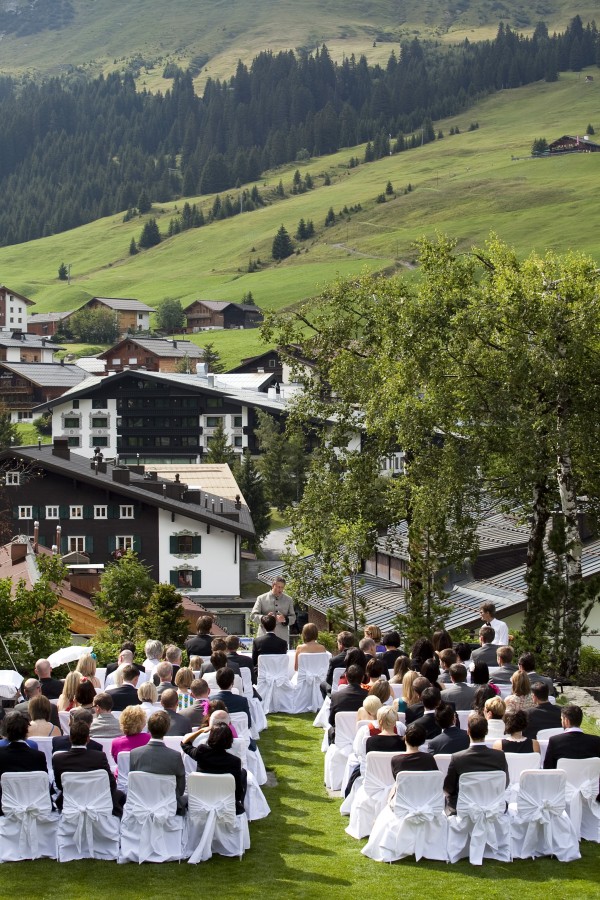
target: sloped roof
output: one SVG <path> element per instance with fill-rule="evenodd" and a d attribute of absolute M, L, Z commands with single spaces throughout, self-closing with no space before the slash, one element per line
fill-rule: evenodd
<path fill-rule="evenodd" d="M 94 297 L 83 306 L 86 306 L 94 300 L 99 302 L 111 309 L 125 311 L 148 312 L 153 312 L 156 310 L 136 299 L 128 298 L 114 298 Z"/>
<path fill-rule="evenodd" d="M 35 305 L 35 301 L 33 301 L 16 291 L 10 288 L 3 284 L 0 284 L 0 292 L 5 292 L 10 294 L 18 298 L 29 306 L 31 305 Z"/>
<path fill-rule="evenodd" d="M 3 369 L 7 370 L 23 378 L 40 387 L 62 387 L 69 388 L 79 384 L 87 377 L 87 373 L 77 365 L 54 363 L 16 363 L 3 361 L 0 365 Z"/>
<path fill-rule="evenodd" d="M 228 307 L 232 306 L 243 311 L 254 312 L 262 315 L 262 312 L 260 308 L 253 304 L 236 303 L 232 301 L 215 301 L 198 299 L 184 308 L 184 312 L 192 308 L 197 303 L 201 303 L 214 311 L 222 311 Z"/>
<path fill-rule="evenodd" d="M 200 359 L 204 357 L 204 350 L 193 342 L 184 340 L 171 340 L 159 338 L 141 338 L 131 335 L 120 341 L 112 347 L 100 354 L 98 354 L 98 358 L 104 359 L 115 353 L 123 344 L 130 342 L 149 352 L 153 353 L 162 358 L 182 358 L 187 355 L 187 356 Z"/>
<path fill-rule="evenodd" d="M 66 348 L 53 343 L 46 338 L 40 337 L 42 336 L 23 333 L 22 338 L 16 338 L 12 336 L 4 336 L 0 331 L 0 347 L 11 348 L 16 347 L 34 349 L 49 349 L 55 352 Z"/>
<path fill-rule="evenodd" d="M 49 323 L 51 322 L 60 321 L 72 315 L 76 310 L 68 310 L 70 311 L 43 313 L 32 313 L 28 315 L 28 319 L 31 324 Z"/>
<path fill-rule="evenodd" d="M 477 539 L 480 552 L 513 546 L 521 546 L 527 544 L 529 537 L 529 528 L 527 524 L 519 524 L 516 518 L 503 513 L 487 514 L 479 523 L 476 528 Z M 407 558 L 408 548 L 408 523 L 403 520 L 388 529 L 386 534 L 379 537 L 376 546 L 377 551 L 401 558 Z"/>
<path fill-rule="evenodd" d="M 159 464 L 146 463 L 144 467 L 146 471 L 156 472 L 159 478 L 175 480 L 175 475 L 179 475 L 181 481 L 187 484 L 189 488 L 202 490 L 213 495 L 234 501 L 238 495 L 243 504 L 247 506 L 246 502 L 228 464 L 222 463 L 180 464 L 181 463 Z"/>

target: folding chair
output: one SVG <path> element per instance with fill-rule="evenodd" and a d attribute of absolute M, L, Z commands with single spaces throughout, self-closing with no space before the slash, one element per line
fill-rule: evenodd
<path fill-rule="evenodd" d="M 600 804 L 597 800 L 600 774 L 600 758 L 575 759 L 561 758 L 557 764 L 557 768 L 565 772 L 567 780 L 566 796 L 568 814 L 577 834 L 580 838 L 600 843 Z"/>
<path fill-rule="evenodd" d="M 293 701 L 294 713 L 316 712 L 321 708 L 322 698 L 320 690 L 320 684 L 325 678 L 330 657 L 330 653 L 302 653 L 298 658 L 298 669 L 291 681 L 295 689 Z"/>
<path fill-rule="evenodd" d="M 214 852 L 224 856 L 237 856 L 241 859 L 246 849 L 250 849 L 250 838 L 246 813 L 236 816 L 235 803 L 235 780 L 232 774 L 219 775 L 201 773 L 191 774 L 188 780 L 188 831 L 186 848 L 184 854 L 190 865 L 209 860 Z"/>
<path fill-rule="evenodd" d="M 112 814 L 113 805 L 108 776 L 105 771 L 64 773 L 62 777 L 63 799 L 63 808 L 58 827 L 57 842 L 58 861 L 63 862 L 85 858 L 108 859 L 114 860 L 118 858 L 119 844 L 120 819 Z"/>
<path fill-rule="evenodd" d="M 451 863 L 468 856 L 470 863 L 474 865 L 481 865 L 484 857 L 506 862 L 511 861 L 510 848 L 510 832 L 509 819 L 505 811 L 506 804 L 505 799 L 506 777 L 503 771 L 465 773 L 460 776 L 457 810 L 457 815 L 448 817 L 448 858 Z"/>
<path fill-rule="evenodd" d="M 324 782 L 327 789 L 338 792 L 341 788 L 347 759 L 352 751 L 356 730 L 356 712 L 338 712 L 335 717 L 335 741 L 328 746 L 325 756 L 324 765 Z"/>
<path fill-rule="evenodd" d="M 578 835 L 566 811 L 566 773 L 560 770 L 525 770 L 521 772 L 516 802 L 509 805 L 511 828 L 511 848 L 513 857 L 522 858 L 533 858 L 541 856 L 556 856 L 559 861 L 569 862 L 580 858 Z"/>
<path fill-rule="evenodd" d="M 184 817 L 176 815 L 176 778 L 171 775 L 156 775 L 151 773 L 134 771 L 129 773 L 128 795 L 121 827 L 121 847 L 118 859 L 119 863 L 132 862 L 162 862 L 179 861 L 182 857 L 182 845 Z"/>
<path fill-rule="evenodd" d="M 50 799 L 48 776 L 45 772 L 19 772 L 17 773 L 4 773 L 1 778 L 3 816 L 0 816 L 0 862 L 9 862 L 46 857 L 56 859 L 56 842 L 59 814 L 53 811 Z"/>
<path fill-rule="evenodd" d="M 447 861 L 447 820 L 444 814 L 443 773 L 432 771 L 428 772 L 400 772 L 396 779 L 396 792 L 392 807 L 387 803 L 375 820 L 369 840 L 361 852 L 372 859 L 383 862 L 391 862 L 414 854 L 417 861 L 423 857 L 443 861 Z"/>
<path fill-rule="evenodd" d="M 294 704 L 293 689 L 289 677 L 287 654 L 265 654 L 258 657 L 257 691 L 262 698 L 263 708 L 265 715 L 274 712 L 294 713 Z"/>
<path fill-rule="evenodd" d="M 363 781 L 355 794 L 352 804 L 349 823 L 345 830 L 350 836 L 359 839 L 369 836 L 378 814 L 384 809 L 391 789 L 394 783 L 391 767 L 391 760 L 397 753 L 371 751 L 366 756 L 365 772 Z"/>

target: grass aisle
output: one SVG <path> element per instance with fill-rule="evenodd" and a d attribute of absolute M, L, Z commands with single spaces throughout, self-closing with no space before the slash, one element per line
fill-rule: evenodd
<path fill-rule="evenodd" d="M 348 896 L 373 894 L 382 899 L 420 900 L 424 897 L 442 896 L 491 900 L 600 897 L 600 846 L 583 843 L 581 861 L 564 865 L 554 860 L 520 861 L 508 865 L 486 861 L 478 870 L 464 861 L 451 867 L 436 862 L 407 860 L 393 866 L 374 863 L 359 854 L 364 842 L 350 838 L 344 833 L 345 821 L 339 814 L 339 800 L 329 800 L 322 786 L 323 759 L 319 749 L 320 732 L 311 727 L 312 716 L 272 716 L 259 744 L 266 764 L 277 775 L 278 787 L 264 789 L 273 813 L 268 818 L 251 825 L 252 848 L 241 861 L 217 857 L 196 867 L 180 864 L 134 866 L 88 861 L 63 864 L 47 861 L 3 865 L 0 870 L 0 899 L 75 900 L 82 898 L 132 900 L 153 900 L 191 896 L 222 899 L 267 897 L 348 900 Z"/>

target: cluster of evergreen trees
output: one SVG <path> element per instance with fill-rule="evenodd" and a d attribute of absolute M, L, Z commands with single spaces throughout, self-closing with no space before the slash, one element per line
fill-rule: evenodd
<path fill-rule="evenodd" d="M 324 154 L 371 139 L 374 156 L 389 152 L 389 138 L 420 132 L 417 142 L 431 137 L 429 123 L 466 108 L 486 93 L 557 76 L 560 70 L 577 69 L 600 61 L 596 24 L 584 26 L 577 15 L 563 34 L 550 36 L 542 23 L 528 39 L 501 25 L 495 40 L 449 47 L 422 44 L 416 39 L 391 55 L 385 69 L 351 57 L 336 65 L 324 47 L 312 55 L 263 52 L 248 67 L 240 62 L 230 81 L 207 81 L 202 99 L 195 94 L 190 72 L 177 74 L 165 95 L 136 92 L 133 76 L 110 75 L 88 82 L 79 75 L 38 84 L 0 78 L 0 119 L 4 127 L 0 163 L 0 243 L 16 243 L 67 229 L 134 206 L 143 190 L 156 202 L 203 193 L 218 193 L 259 178 L 263 170 L 301 157 Z M 310 189 L 305 180 L 296 184 L 296 190 Z"/>

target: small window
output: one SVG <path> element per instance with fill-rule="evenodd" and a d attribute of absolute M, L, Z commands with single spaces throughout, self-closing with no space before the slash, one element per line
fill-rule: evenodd
<path fill-rule="evenodd" d="M 18 506 L 18 519 L 32 519 L 32 506 Z"/>
<path fill-rule="evenodd" d="M 92 417 L 92 428 L 108 428 L 108 421 L 107 417 Z"/>
<path fill-rule="evenodd" d="M 138 313 L 138 320 L 142 321 L 143 319 L 144 314 L 142 313 Z"/>
<path fill-rule="evenodd" d="M 79 447 L 80 445 L 80 438 L 77 436 L 69 436 L 68 439 L 68 446 L 71 447 Z"/>
<path fill-rule="evenodd" d="M 67 540 L 68 552 L 85 552 L 85 536 L 69 536 Z"/>
<path fill-rule="evenodd" d="M 119 358 L 113 358 L 111 361 L 111 365 L 116 366 L 121 364 L 121 359 Z"/>
<path fill-rule="evenodd" d="M 193 574 L 192 570 L 178 570 L 178 586 L 180 587 L 189 588 L 193 586 Z"/>
<path fill-rule="evenodd" d="M 134 507 L 131 505 L 120 505 L 119 509 L 120 511 L 118 516 L 122 519 L 130 519 L 134 518 Z"/>
<path fill-rule="evenodd" d="M 134 536 L 130 535 L 122 536 L 116 536 L 116 550 L 134 550 Z"/>
<path fill-rule="evenodd" d="M 10 471 L 6 473 L 6 486 L 18 486 L 20 483 L 20 473 L 17 471 Z"/>
<path fill-rule="evenodd" d="M 91 436 L 90 441 L 90 447 L 108 447 L 109 440 L 107 436 Z"/>
<path fill-rule="evenodd" d="M 83 505 L 71 505 L 69 508 L 70 512 L 69 513 L 71 519 L 83 518 Z"/>
<path fill-rule="evenodd" d="M 79 409 L 79 401 L 78 399 L 74 399 L 72 402 L 72 406 L 74 410 L 77 409 Z"/>
<path fill-rule="evenodd" d="M 183 535 L 177 537 L 177 552 L 181 554 L 191 554 L 193 551 L 193 543 L 191 535 Z"/>
<path fill-rule="evenodd" d="M 94 398 L 92 403 L 92 407 L 94 410 L 99 409 L 106 409 L 107 403 L 104 398 Z"/>
<path fill-rule="evenodd" d="M 234 447 L 239 447 L 240 449 L 243 445 L 243 440 L 242 436 L 234 436 Z"/>
<path fill-rule="evenodd" d="M 59 506 L 46 506 L 45 515 L 46 519 L 59 519 Z"/>
<path fill-rule="evenodd" d="M 95 505 L 94 508 L 94 519 L 107 519 L 107 506 L 103 505 Z"/>
<path fill-rule="evenodd" d="M 270 368 L 275 368 L 276 366 L 276 359 L 270 359 L 268 363 L 268 364 Z"/>
<path fill-rule="evenodd" d="M 236 415 L 232 417 L 233 419 L 233 427 L 237 428 L 241 428 L 243 425 L 243 417 L 240 415 Z"/>
<path fill-rule="evenodd" d="M 215 428 L 219 426 L 222 422 L 222 417 L 218 416 L 206 416 L 206 427 L 211 428 Z"/>
<path fill-rule="evenodd" d="M 129 357 L 128 364 L 131 365 L 137 365 L 138 359 L 137 361 L 137 357 L 131 357 L 130 359 Z"/>
<path fill-rule="evenodd" d="M 71 429 L 80 427 L 80 417 L 70 417 L 66 416 L 64 420 L 64 427 Z"/>
<path fill-rule="evenodd" d="M 222 403 L 221 398 L 217 397 L 209 397 L 206 401 L 207 408 L 219 408 Z"/>

